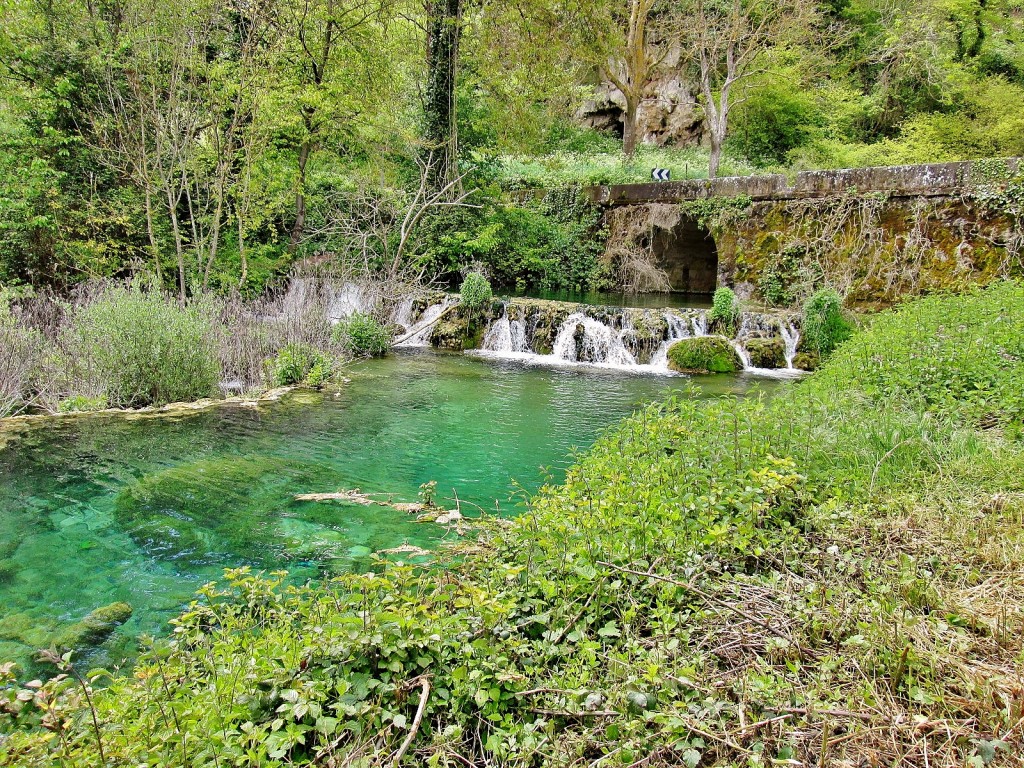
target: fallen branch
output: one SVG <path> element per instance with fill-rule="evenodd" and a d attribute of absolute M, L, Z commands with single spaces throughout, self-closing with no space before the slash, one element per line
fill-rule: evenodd
<path fill-rule="evenodd" d="M 419 327 L 415 327 L 403 336 L 392 341 L 392 346 L 398 346 L 414 336 L 435 325 L 450 312 L 459 306 L 459 304 L 454 304 L 444 310 L 435 318 L 429 322 Z"/>
<path fill-rule="evenodd" d="M 397 768 L 416 735 L 421 723 L 430 691 L 430 686 L 429 679 L 425 678 L 422 681 L 421 694 L 416 714 L 409 733 L 393 759 L 392 764 L 393 768 Z"/>

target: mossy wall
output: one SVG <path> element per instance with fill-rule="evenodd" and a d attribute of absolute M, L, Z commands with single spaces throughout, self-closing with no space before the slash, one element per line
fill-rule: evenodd
<path fill-rule="evenodd" d="M 777 175 L 589 188 L 591 200 L 620 211 L 678 204 L 683 219 L 711 232 L 718 260 L 717 284 L 734 286 L 739 294 L 777 305 L 791 304 L 795 297 L 789 286 L 798 284 L 812 288 L 827 284 L 839 290 L 852 303 L 886 305 L 902 297 L 981 284 L 1024 273 L 1024 175 L 1019 159 L 807 172 L 791 178 Z M 661 269 L 686 267 L 675 263 L 679 258 L 664 247 L 653 259 Z"/>
<path fill-rule="evenodd" d="M 746 212 L 714 231 L 719 257 L 719 281 L 761 298 L 768 280 L 832 284 L 851 302 L 866 304 L 890 304 L 904 296 L 961 288 L 971 284 L 987 284 L 998 278 L 1022 273 L 1022 247 L 1019 225 L 1011 216 L 991 211 L 967 198 L 903 198 L 852 194 L 812 200 L 752 203 Z"/>

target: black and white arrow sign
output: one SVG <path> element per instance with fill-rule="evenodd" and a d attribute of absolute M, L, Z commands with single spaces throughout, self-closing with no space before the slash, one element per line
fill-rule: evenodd
<path fill-rule="evenodd" d="M 652 179 L 656 181 L 666 181 L 670 180 L 671 171 L 668 169 L 654 168 L 651 173 Z"/>

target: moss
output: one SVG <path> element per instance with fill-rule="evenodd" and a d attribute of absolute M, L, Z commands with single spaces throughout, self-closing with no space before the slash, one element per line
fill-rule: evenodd
<path fill-rule="evenodd" d="M 668 351 L 669 368 L 678 372 L 711 373 L 726 373 L 739 371 L 743 368 L 742 360 L 727 338 L 716 336 L 705 336 L 683 339 L 675 343 Z"/>
<path fill-rule="evenodd" d="M 145 552 L 165 560 L 207 564 L 214 562 L 237 564 L 269 565 L 283 554 L 280 530 L 283 518 L 271 509 L 290 498 L 289 489 L 295 485 L 318 488 L 337 481 L 321 466 L 277 457 L 249 456 L 200 460 L 154 473 L 127 487 L 117 497 L 114 508 L 115 520 Z"/>
<path fill-rule="evenodd" d="M 745 341 L 744 345 L 748 353 L 751 366 L 758 368 L 774 369 L 786 367 L 785 348 L 784 342 L 778 338 L 753 338 Z"/>
<path fill-rule="evenodd" d="M 0 584 L 10 583 L 16 578 L 18 571 L 16 564 L 9 560 L 0 561 Z"/>
<path fill-rule="evenodd" d="M 53 644 L 60 649 L 76 649 L 100 644 L 119 626 L 127 621 L 131 616 L 133 612 L 132 606 L 124 602 L 116 602 L 95 610 L 89 614 L 81 621 L 67 627 L 58 633 L 53 640 Z"/>
<path fill-rule="evenodd" d="M 819 356 L 812 352 L 800 352 L 794 356 L 793 364 L 794 368 L 807 371 L 813 371 L 819 366 L 820 362 Z"/>

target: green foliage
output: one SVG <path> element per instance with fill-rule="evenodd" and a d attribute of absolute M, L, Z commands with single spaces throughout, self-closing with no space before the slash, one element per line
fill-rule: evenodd
<path fill-rule="evenodd" d="M 482 209 L 473 210 L 459 209 L 441 212 L 427 222 L 424 234 L 425 264 L 430 273 L 440 276 L 459 271 L 474 264 L 483 265 L 497 286 L 518 290 L 535 289 L 583 291 L 604 288 L 607 280 L 606 268 L 601 259 L 605 233 L 600 227 L 601 211 L 586 201 L 577 188 L 551 189 L 543 197 L 525 199 L 513 204 L 501 196 L 488 197 Z"/>
<path fill-rule="evenodd" d="M 490 284 L 486 277 L 480 272 L 474 271 L 467 274 L 460 289 L 460 304 L 471 312 L 478 312 L 488 306 L 492 300 L 493 296 Z"/>
<path fill-rule="evenodd" d="M 76 394 L 88 393 L 89 389 L 99 389 L 109 406 L 130 408 L 193 400 L 212 395 L 218 382 L 219 367 L 213 351 L 214 337 L 208 313 L 196 302 L 183 307 L 158 291 L 146 291 L 136 288 L 112 287 L 77 311 L 68 332 L 70 355 L 64 362 Z"/>
<path fill-rule="evenodd" d="M 870 332 L 856 335 L 842 346 L 816 381 L 823 387 L 859 390 L 874 399 L 903 401 L 930 412 L 962 415 L 977 423 L 996 422 L 1004 424 L 1012 431 L 1019 431 L 1024 421 L 1024 288 L 1018 283 L 1004 282 L 957 297 L 937 296 L 915 300 L 894 313 L 883 314 L 871 322 Z"/>
<path fill-rule="evenodd" d="M 393 756 L 411 735 L 410 763 L 447 764 L 558 765 L 583 751 L 628 765 L 657 753 L 690 765 L 736 765 L 749 763 L 749 745 L 735 740 L 747 723 L 776 721 L 758 735 L 759 752 L 774 761 L 815 762 L 835 717 L 858 738 L 830 742 L 830 760 L 853 763 L 866 751 L 902 755 L 928 741 L 931 765 L 952 766 L 996 761 L 1020 744 L 1012 734 L 1020 714 L 991 693 L 1020 684 L 1013 664 L 987 666 L 983 678 L 968 674 L 983 662 L 1016 658 L 1024 649 L 1013 617 L 1016 601 L 988 587 L 1020 571 L 1024 444 L 974 428 L 1019 422 L 1024 368 L 1024 286 L 1005 284 L 962 297 L 931 297 L 886 314 L 843 346 L 819 372 L 770 400 L 685 398 L 642 409 L 580 457 L 560 487 L 544 487 L 521 516 L 505 524 L 482 523 L 480 540 L 434 569 L 380 560 L 371 573 L 343 575 L 324 585 L 287 586 L 283 574 L 229 570 L 222 585 L 209 584 L 178 618 L 172 638 L 146 654 L 130 677 L 95 673 L 92 702 L 64 675 L 44 684 L 19 684 L 11 666 L 0 667 L 0 759 L 11 766 L 96 765 L 101 744 L 108 763 L 315 765 L 329 752 L 338 761 Z M 956 723 L 960 739 L 919 727 L 922 722 Z M 59 739 L 52 736 L 54 717 L 64 725 Z"/>
<path fill-rule="evenodd" d="M 734 291 L 725 285 L 715 289 L 712 299 L 712 307 L 709 314 L 709 318 L 713 326 L 730 335 L 735 332 L 740 313 L 740 307 Z"/>
<path fill-rule="evenodd" d="M 623 159 L 621 145 L 617 144 L 613 150 L 597 151 L 568 149 L 537 157 L 511 155 L 502 157 L 496 180 L 506 189 L 557 188 L 606 184 L 646 183 L 651 181 L 651 169 L 655 167 L 670 169 L 673 180 L 707 177 L 708 151 L 698 147 L 675 148 L 640 145 L 632 163 Z M 723 158 L 720 175 L 745 176 L 754 173 L 754 167 L 742 159 L 728 155 Z"/>
<path fill-rule="evenodd" d="M 422 504 L 427 507 L 430 507 L 434 505 L 434 500 L 436 495 L 437 481 L 431 480 L 419 486 L 418 496 Z"/>
<path fill-rule="evenodd" d="M 356 357 L 377 357 L 385 355 L 391 346 L 391 332 L 372 316 L 360 312 L 356 312 L 340 321 L 335 327 L 333 333 L 334 339 L 349 356 Z"/>
<path fill-rule="evenodd" d="M 90 396 L 78 394 L 61 400 L 58 404 L 58 412 L 63 413 L 88 412 L 102 410 L 108 407 L 106 396 L 102 395 L 98 396 Z"/>
<path fill-rule="evenodd" d="M 333 376 L 334 366 L 333 360 L 326 354 L 308 344 L 297 342 L 292 342 L 283 347 L 269 363 L 271 378 L 275 386 L 291 386 L 303 384 L 317 388 L 328 382 Z"/>
<path fill-rule="evenodd" d="M 683 214 L 696 220 L 698 224 L 716 234 L 720 232 L 730 224 L 746 215 L 752 203 L 751 197 L 744 195 L 733 197 L 718 197 L 702 198 L 685 202 L 679 206 Z"/>
<path fill-rule="evenodd" d="M 743 364 L 736 350 L 726 338 L 714 335 L 682 339 L 671 346 L 668 351 L 668 362 L 671 369 L 682 372 L 732 373 L 743 369 Z"/>
<path fill-rule="evenodd" d="M 804 345 L 822 358 L 828 357 L 838 346 L 852 335 L 854 326 L 843 310 L 842 298 L 835 290 L 823 289 L 811 296 L 804 305 L 801 332 Z"/>
<path fill-rule="evenodd" d="M 757 283 L 758 290 L 766 303 L 775 307 L 788 307 L 793 305 L 800 293 L 802 277 L 801 272 L 805 253 L 803 248 L 790 246 L 784 249 L 776 260 L 769 263 L 762 271 Z"/>

